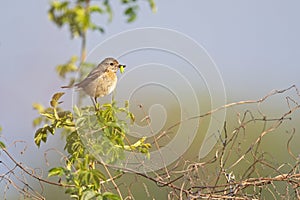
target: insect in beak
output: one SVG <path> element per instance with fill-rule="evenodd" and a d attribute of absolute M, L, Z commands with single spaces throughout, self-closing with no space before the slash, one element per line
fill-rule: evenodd
<path fill-rule="evenodd" d="M 123 73 L 124 72 L 124 68 L 127 66 L 125 65 L 120 64 L 118 67 L 120 68 L 120 72 Z"/>

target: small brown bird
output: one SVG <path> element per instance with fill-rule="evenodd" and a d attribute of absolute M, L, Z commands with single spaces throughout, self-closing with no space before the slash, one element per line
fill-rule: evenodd
<path fill-rule="evenodd" d="M 121 65 L 116 59 L 112 58 L 105 58 L 100 64 L 89 73 L 87 77 L 80 82 L 75 84 L 74 87 L 78 88 L 79 89 L 83 89 L 85 93 L 91 97 L 94 104 L 95 105 L 96 105 L 98 97 L 102 97 L 107 95 L 111 93 L 115 88 L 117 83 L 117 77 L 116 73 L 119 68 L 123 68 L 127 66 Z M 71 88 L 74 86 L 64 86 L 61 88 Z"/>

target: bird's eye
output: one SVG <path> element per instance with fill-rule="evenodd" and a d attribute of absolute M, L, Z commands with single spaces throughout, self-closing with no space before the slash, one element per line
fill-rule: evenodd
<path fill-rule="evenodd" d="M 115 64 L 111 63 L 109 64 L 112 66 Z"/>

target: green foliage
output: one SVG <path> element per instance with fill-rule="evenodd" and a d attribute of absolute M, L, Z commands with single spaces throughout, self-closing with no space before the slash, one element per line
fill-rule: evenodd
<path fill-rule="evenodd" d="M 72 56 L 70 60 L 65 64 L 58 65 L 56 68 L 56 70 L 58 74 L 61 78 L 65 78 L 67 73 L 74 72 L 76 72 L 78 69 L 76 63 L 78 59 L 78 57 L 76 56 Z"/>
<path fill-rule="evenodd" d="M 118 107 L 115 101 L 100 106 L 97 104 L 95 109 L 92 105 L 81 108 L 74 106 L 73 112 L 65 111 L 59 107 L 62 102 L 60 100 L 64 93 L 59 92 L 53 95 L 50 103 L 50 107 L 46 108 L 38 103 L 33 104 L 33 108 L 41 115 L 33 120 L 34 127 L 41 126 L 37 130 L 34 137 L 35 143 L 39 148 L 42 142 L 46 143 L 49 135 L 53 135 L 59 130 L 61 130 L 66 142 L 64 149 L 67 153 L 65 165 L 55 167 L 49 170 L 48 177 L 59 177 L 62 183 L 68 185 L 65 192 L 75 199 L 117 200 L 121 199 L 119 196 L 101 188 L 102 185 L 107 182 L 105 175 L 97 166 L 99 162 L 99 156 L 105 163 L 114 163 L 121 159 L 124 159 L 124 151 L 135 151 L 143 153 L 149 157 L 150 144 L 146 142 L 146 138 L 142 138 L 131 145 L 126 137 L 128 130 L 128 121 L 134 122 L 134 116 L 129 110 L 129 104 L 126 100 L 124 107 Z M 75 72 L 79 72 L 79 79 L 86 76 L 94 65 L 85 62 L 86 54 L 86 34 L 88 30 L 95 31 L 104 32 L 104 28 L 93 20 L 95 15 L 107 15 L 110 22 L 113 17 L 113 11 L 109 0 L 98 1 L 82 0 L 55 0 L 50 2 L 50 7 L 48 11 L 49 19 L 59 27 L 67 26 L 71 34 L 72 38 L 76 37 L 80 37 L 82 41 L 80 60 L 79 65 L 77 56 L 71 57 L 68 62 L 57 66 L 56 70 L 59 76 L 64 79 L 68 78 L 70 86 L 74 84 L 75 78 L 66 75 Z M 139 7 L 138 0 L 120 0 L 125 7 L 124 15 L 127 17 L 127 22 L 133 22 L 136 18 Z M 153 12 L 157 11 L 153 0 L 147 0 Z M 120 72 L 124 72 L 123 67 Z"/>
<path fill-rule="evenodd" d="M 138 1 L 136 0 L 121 0 L 122 4 L 128 5 L 124 12 L 124 15 L 127 16 L 127 22 L 130 22 L 128 23 L 135 21 L 136 19 L 139 8 Z M 154 0 L 148 0 L 148 2 L 152 11 L 152 12 L 156 12 L 156 6 Z"/>
<path fill-rule="evenodd" d="M 128 7 L 125 11 L 124 13 L 127 17 L 128 15 L 127 22 L 132 22 L 136 19 L 137 15 L 138 7 L 137 5 L 135 5 Z"/>
<path fill-rule="evenodd" d="M 1 148 L 6 148 L 5 144 L 3 143 L 5 142 L 0 141 L 0 148 L 3 149 Z"/>
<path fill-rule="evenodd" d="M 149 4 L 151 8 L 152 12 L 155 12 L 153 13 L 157 12 L 157 8 L 154 0 L 148 0 Z"/>
<path fill-rule="evenodd" d="M 111 21 L 113 17 L 113 11 L 109 0 L 100 1 L 92 5 L 90 0 L 81 0 L 73 1 L 67 0 L 61 1 L 55 0 L 50 3 L 50 8 L 48 12 L 49 19 L 55 23 L 58 27 L 62 27 L 64 25 L 68 25 L 72 37 L 84 37 L 87 30 L 98 31 L 102 33 L 104 32 L 103 27 L 96 23 L 92 22 L 92 15 L 96 14 L 101 15 L 108 15 L 108 20 Z M 132 22 L 136 19 L 138 10 L 139 10 L 138 0 L 121 0 L 121 3 L 126 6 L 124 13 L 125 16 L 127 16 L 127 22 Z M 149 4 L 152 11 L 156 13 L 156 6 L 154 0 L 147 0 Z"/>
<path fill-rule="evenodd" d="M 104 193 L 100 193 L 101 185 L 106 182 L 106 178 L 103 172 L 102 173 L 95 163 L 99 162 L 99 158 L 106 163 L 114 163 L 121 159 L 124 159 L 124 151 L 135 151 L 143 153 L 149 156 L 150 144 L 145 142 L 147 138 L 143 138 L 132 144 L 128 144 L 126 136 L 128 131 L 128 118 L 132 123 L 134 120 L 134 116 L 129 110 L 129 104 L 127 100 L 124 107 L 118 107 L 114 100 L 110 103 L 106 103 L 101 106 L 97 103 L 96 108 L 92 106 L 83 107 L 83 108 L 74 107 L 74 114 L 69 111 L 64 111 L 58 107 L 62 102 L 60 100 L 64 93 L 57 93 L 52 96 L 49 109 L 34 103 L 34 107 L 40 114 L 39 120 L 34 121 L 46 122 L 43 126 L 37 130 L 34 139 L 38 148 L 42 142 L 46 143 L 49 133 L 53 135 L 58 129 L 64 130 L 66 134 L 65 138 L 66 142 L 65 149 L 68 154 L 66 162 L 64 166 L 55 167 L 49 170 L 48 176 L 56 176 L 63 180 L 62 183 L 72 186 L 65 190 L 72 197 L 76 199 L 120 199 L 117 195 L 108 192 Z"/>
<path fill-rule="evenodd" d="M 41 105 L 36 103 L 32 106 L 41 114 L 38 118 L 34 119 L 33 123 L 35 126 L 40 125 L 43 121 L 47 123 L 42 127 L 37 130 L 35 134 L 34 140 L 37 146 L 40 147 L 41 142 L 42 142 L 46 143 L 48 134 L 50 133 L 50 134 L 54 135 L 56 129 L 59 128 L 67 128 L 74 127 L 73 120 L 73 116 L 71 112 L 69 111 L 62 111 L 60 108 L 56 107 L 63 102 L 59 102 L 59 100 L 63 95 L 65 93 L 57 93 L 52 96 L 52 98 L 50 102 L 51 107 L 50 107 L 46 109 Z"/>
<path fill-rule="evenodd" d="M 100 108 L 98 104 L 96 110 L 92 107 L 86 107 L 82 109 L 78 109 L 77 107 L 74 107 L 75 118 L 76 120 L 75 124 L 77 128 L 78 133 L 80 134 L 81 138 L 88 147 L 90 152 L 97 156 L 101 156 L 101 159 L 108 163 L 114 163 L 119 160 L 124 158 L 124 150 L 133 151 L 138 151 L 149 155 L 149 148 L 152 146 L 144 141 L 146 140 L 140 140 L 132 145 L 126 144 L 126 134 L 128 131 L 128 123 L 125 119 L 129 119 L 132 123 L 134 121 L 134 117 L 132 113 L 128 111 L 128 102 L 125 103 L 125 107 L 121 108 L 117 106 L 115 101 L 113 99 L 112 103 L 103 104 Z M 124 120 L 121 117 L 122 114 L 125 118 Z"/>
<path fill-rule="evenodd" d="M 97 25 L 91 21 L 91 14 L 103 14 L 104 10 L 100 6 L 94 5 L 89 5 L 89 1 L 77 0 L 75 4 L 71 1 L 67 0 L 65 1 L 52 1 L 50 4 L 50 8 L 48 12 L 49 19 L 55 23 L 59 28 L 66 24 L 69 28 L 72 37 L 82 37 L 87 30 L 95 30 L 103 32 L 103 28 L 101 26 Z"/>
<path fill-rule="evenodd" d="M 102 196 L 103 196 L 103 200 L 119 200 L 120 198 L 116 195 L 110 192 L 104 192 Z"/>

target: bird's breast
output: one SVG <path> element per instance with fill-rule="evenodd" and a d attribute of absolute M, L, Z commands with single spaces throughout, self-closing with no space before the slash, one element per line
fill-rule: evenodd
<path fill-rule="evenodd" d="M 109 71 L 110 72 L 106 72 L 98 78 L 97 83 L 98 81 L 97 85 L 95 93 L 96 93 L 95 96 L 97 97 L 101 97 L 105 96 L 109 94 L 115 89 L 117 82 L 117 77 L 116 73 Z"/>

